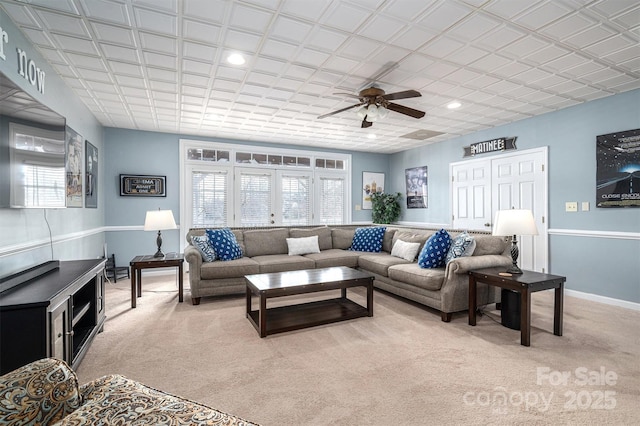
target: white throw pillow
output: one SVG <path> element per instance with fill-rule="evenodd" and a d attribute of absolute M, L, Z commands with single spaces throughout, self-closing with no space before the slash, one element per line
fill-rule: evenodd
<path fill-rule="evenodd" d="M 288 252 L 289 255 L 300 255 L 312 253 L 320 253 L 319 245 L 318 240 L 318 236 L 316 235 L 314 236 L 298 238 L 287 238 Z"/>
<path fill-rule="evenodd" d="M 412 262 L 415 260 L 417 254 L 420 247 L 420 243 L 414 242 L 416 243 L 406 242 L 401 240 L 397 240 L 392 249 L 391 254 L 393 256 L 405 259 L 406 260 Z"/>

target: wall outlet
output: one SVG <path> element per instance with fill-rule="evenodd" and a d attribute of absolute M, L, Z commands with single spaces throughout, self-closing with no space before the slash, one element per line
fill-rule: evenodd
<path fill-rule="evenodd" d="M 355 210 L 358 211 L 362 210 L 361 209 L 361 205 L 360 204 L 356 204 L 355 206 Z"/>
<path fill-rule="evenodd" d="M 589 211 L 590 209 L 590 203 L 588 202 L 582 202 L 581 205 L 581 210 L 584 211 Z"/>
<path fill-rule="evenodd" d="M 577 212 L 578 210 L 578 203 L 576 202 L 566 202 L 565 205 L 565 211 L 568 212 Z"/>

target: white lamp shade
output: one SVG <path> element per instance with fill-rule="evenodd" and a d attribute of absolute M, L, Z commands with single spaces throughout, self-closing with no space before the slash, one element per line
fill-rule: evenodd
<path fill-rule="evenodd" d="M 493 230 L 493 235 L 500 236 L 523 235 L 538 235 L 537 228 L 531 210 L 523 209 L 511 209 L 509 210 L 500 210 L 496 212 Z"/>
<path fill-rule="evenodd" d="M 356 114 L 360 119 L 364 119 L 366 117 L 367 113 L 367 109 L 365 105 L 362 105 L 356 109 Z"/>
<path fill-rule="evenodd" d="M 378 107 L 378 114 L 380 119 L 384 119 L 388 116 L 389 112 L 389 110 L 384 107 L 382 105 Z"/>
<path fill-rule="evenodd" d="M 177 227 L 171 210 L 154 210 L 150 211 L 147 211 L 145 220 L 144 229 L 146 231 L 155 231 L 171 229 L 176 229 Z"/>

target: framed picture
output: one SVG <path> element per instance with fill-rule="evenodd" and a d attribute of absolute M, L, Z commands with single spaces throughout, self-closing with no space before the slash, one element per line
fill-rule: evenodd
<path fill-rule="evenodd" d="M 83 187 L 82 164 L 84 157 L 83 153 L 84 145 L 82 136 L 69 127 L 66 127 L 66 155 L 65 159 L 66 181 L 66 207 L 83 207 Z"/>
<path fill-rule="evenodd" d="M 166 197 L 166 176 L 146 175 L 128 175 L 120 174 L 120 195 L 125 196 L 162 197 Z"/>
<path fill-rule="evenodd" d="M 98 149 L 87 140 L 85 144 L 85 208 L 97 208 L 98 192 Z"/>
<path fill-rule="evenodd" d="M 380 193 L 384 192 L 385 178 L 384 173 L 368 172 L 363 172 L 362 177 L 363 190 L 362 209 L 367 210 L 372 209 L 371 194 L 376 193 Z"/>
<path fill-rule="evenodd" d="M 421 208 L 427 208 L 428 204 L 427 193 L 427 166 L 419 167 L 407 169 L 405 171 L 406 191 L 407 207 L 408 209 Z"/>
<path fill-rule="evenodd" d="M 640 142 L 640 128 L 596 136 L 596 158 L 597 162 L 596 177 L 596 208 L 611 208 L 640 207 L 640 189 L 637 184 L 640 174 L 640 155 L 639 150 Z M 635 180 L 636 186 L 632 185 Z"/>

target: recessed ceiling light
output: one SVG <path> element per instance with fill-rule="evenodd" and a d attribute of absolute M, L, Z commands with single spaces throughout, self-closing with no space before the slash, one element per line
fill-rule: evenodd
<path fill-rule="evenodd" d="M 246 62 L 244 57 L 240 54 L 238 53 L 234 53 L 230 55 L 229 55 L 227 59 L 227 62 L 234 65 L 242 65 Z"/>
<path fill-rule="evenodd" d="M 461 103 L 457 101 L 450 102 L 447 106 L 448 109 L 456 109 L 460 107 L 461 107 L 462 104 Z"/>
<path fill-rule="evenodd" d="M 376 139 L 377 137 L 375 133 L 370 133 L 366 136 L 370 139 Z"/>

